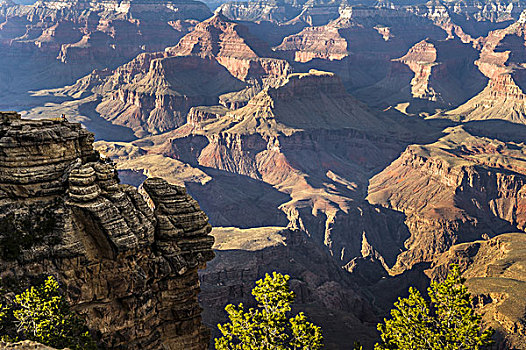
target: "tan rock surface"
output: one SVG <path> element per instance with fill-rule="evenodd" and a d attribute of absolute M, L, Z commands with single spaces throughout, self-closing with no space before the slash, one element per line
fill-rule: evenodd
<path fill-rule="evenodd" d="M 56 349 L 41 344 L 30 341 L 21 341 L 23 342 L 9 343 L 0 342 L 0 349 L 5 350 L 54 350 Z"/>
<path fill-rule="evenodd" d="M 182 187 L 171 185 L 159 178 L 151 178 L 144 182 L 141 195 L 136 188 L 120 184 L 114 165 L 101 159 L 92 147 L 93 136 L 78 125 L 61 120 L 30 121 L 21 119 L 15 114 L 1 114 L 0 122 L 2 153 L 0 164 L 3 174 L 0 184 L 0 222 L 7 228 L 0 237 L 3 243 L 0 258 L 0 274 L 3 280 L 15 281 L 20 288 L 25 287 L 31 278 L 44 275 L 56 275 L 66 289 L 66 293 L 74 309 L 86 318 L 87 324 L 101 344 L 112 349 L 204 349 L 208 348 L 209 330 L 201 324 L 201 309 L 197 300 L 199 289 L 197 270 L 214 256 L 212 251 L 213 237 L 208 235 L 211 229 L 206 216 Z"/>

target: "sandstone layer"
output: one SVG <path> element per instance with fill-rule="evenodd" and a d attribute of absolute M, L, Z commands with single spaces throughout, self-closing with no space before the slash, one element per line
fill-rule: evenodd
<path fill-rule="evenodd" d="M 207 349 L 210 331 L 201 323 L 201 310 L 197 298 L 199 290 L 197 271 L 213 258 L 211 228 L 206 217 L 195 200 L 188 195 L 183 187 L 172 185 L 159 178 L 152 178 L 145 181 L 140 192 L 132 186 L 120 184 L 113 163 L 102 160 L 92 147 L 93 135 L 78 125 L 62 120 L 48 120 L 34 121 L 23 120 L 15 113 L 1 113 L 0 120 L 2 153 L 0 159 L 0 223 L 4 229 L 1 236 L 0 272 L 3 282 L 16 289 L 25 288 L 33 279 L 48 275 L 56 276 L 63 285 L 70 303 L 85 319 L 94 336 L 102 346 L 114 349 Z"/>

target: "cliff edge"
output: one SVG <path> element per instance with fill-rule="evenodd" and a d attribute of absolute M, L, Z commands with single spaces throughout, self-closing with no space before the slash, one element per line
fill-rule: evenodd
<path fill-rule="evenodd" d="M 139 191 L 132 186 L 120 184 L 114 165 L 101 157 L 92 147 L 93 135 L 80 126 L 61 119 L 33 121 L 21 119 L 18 114 L 0 112 L 0 276 L 4 284 L 23 289 L 31 280 L 47 275 L 56 276 L 61 282 L 74 309 L 86 318 L 89 327 L 99 343 L 105 347 L 115 349 L 150 349 L 187 350 L 208 349 L 209 331 L 201 322 L 201 308 L 198 302 L 199 283 L 197 271 L 213 258 L 211 229 L 208 219 L 195 200 L 187 194 L 184 187 L 174 186 L 159 178 L 147 179 Z"/>

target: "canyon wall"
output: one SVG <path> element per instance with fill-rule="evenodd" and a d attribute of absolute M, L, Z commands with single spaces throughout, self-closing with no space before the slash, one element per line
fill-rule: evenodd
<path fill-rule="evenodd" d="M 197 1 L 145 1 L 141 0 L 125 1 L 99 1 L 74 0 L 70 1 L 39 1 L 32 5 L 20 5 L 10 2 L 0 2 L 0 50 L 4 53 L 0 59 L 0 75 L 3 79 L 4 89 L 0 93 L 0 99 L 5 94 L 22 94 L 30 90 L 59 87 L 71 83 L 95 69 L 113 68 L 128 61 L 143 52 L 157 51 L 174 44 L 185 34 L 192 29 L 196 22 L 207 18 L 211 13 L 204 3 Z M 12 106 L 12 100 L 5 105 Z"/>
<path fill-rule="evenodd" d="M 497 346 L 498 350 L 513 349 L 522 349 L 526 347 L 526 318 L 524 312 L 526 308 L 526 283 L 524 271 L 526 255 L 526 235 L 522 233 L 507 233 L 488 240 L 482 240 L 456 245 L 446 252 L 436 257 L 432 268 L 426 272 L 434 279 L 444 278 L 449 265 L 454 263 L 459 265 L 468 288 L 474 297 L 475 305 L 478 313 L 482 315 L 484 322 L 496 331 L 496 337 L 499 341 Z"/>
<path fill-rule="evenodd" d="M 0 278 L 14 288 L 25 288 L 33 280 L 48 275 L 54 275 L 60 281 L 73 308 L 83 316 L 97 341 L 103 346 L 114 349 L 168 349 L 173 350 L 208 349 L 209 331 L 201 322 L 201 308 L 198 303 L 199 283 L 196 272 L 215 256 L 211 248 L 214 240 L 209 234 L 211 227 L 196 201 L 186 194 L 185 188 L 169 184 L 160 178 L 152 178 L 145 181 L 140 191 L 131 186 L 119 184 L 119 179 L 112 163 L 102 159 L 92 147 L 93 135 L 80 126 L 60 119 L 35 121 L 22 120 L 16 113 L 0 113 L 0 225 L 4 228 L 0 234 Z"/>
<path fill-rule="evenodd" d="M 406 250 L 399 255 L 392 272 L 400 273 L 420 262 L 432 260 L 436 254 L 444 252 L 454 244 L 492 237 L 505 232 L 524 231 L 526 227 L 525 192 L 526 174 L 524 164 L 524 145 L 520 143 L 491 140 L 473 135 L 462 126 L 445 129 L 446 135 L 433 144 L 409 146 L 399 157 L 380 173 L 370 179 L 367 199 L 373 204 L 379 205 L 404 213 L 406 224 L 411 234 L 410 238 L 404 243 Z"/>

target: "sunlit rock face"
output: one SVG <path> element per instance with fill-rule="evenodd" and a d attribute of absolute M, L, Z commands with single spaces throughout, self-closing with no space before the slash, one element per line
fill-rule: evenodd
<path fill-rule="evenodd" d="M 393 271 L 401 272 L 420 262 L 429 261 L 438 253 L 444 252 L 455 243 L 467 242 L 503 233 L 524 230 L 526 226 L 526 210 L 525 193 L 526 173 L 524 165 L 525 148 L 521 143 L 493 140 L 478 136 L 476 130 L 464 127 L 446 128 L 446 135 L 433 144 L 423 145 L 411 145 L 390 165 L 370 180 L 368 192 L 369 202 L 405 213 L 405 222 L 412 236 L 405 243 L 406 250 L 399 255 Z"/>
<path fill-rule="evenodd" d="M 45 275 L 56 275 L 66 290 L 66 294 L 74 309 L 86 318 L 88 326 L 101 345 L 114 349 L 207 349 L 210 331 L 201 324 L 201 309 L 197 300 L 199 289 L 197 270 L 213 258 L 211 228 L 206 217 L 195 200 L 188 195 L 183 187 L 174 186 L 159 178 L 152 178 L 145 181 L 140 192 L 132 186 L 120 184 L 113 164 L 103 160 L 92 148 L 93 135 L 75 124 L 62 120 L 23 121 L 16 113 L 1 113 L 0 118 L 0 143 L 2 151 L 0 158 L 0 222 L 2 226 L 0 261 L 0 274 L 3 280 L 15 281 L 21 288 L 34 278 Z"/>

